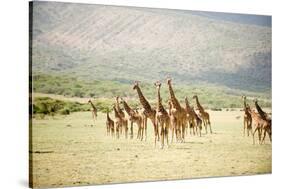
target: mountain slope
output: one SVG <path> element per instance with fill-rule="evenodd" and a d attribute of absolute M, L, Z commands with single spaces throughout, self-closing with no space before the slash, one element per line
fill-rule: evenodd
<path fill-rule="evenodd" d="M 34 8 L 33 67 L 35 73 L 60 73 L 67 74 L 88 80 L 96 79 L 111 80 L 116 80 L 129 83 L 133 80 L 140 80 L 149 82 L 164 78 L 168 75 L 173 77 L 175 81 L 182 84 L 195 83 L 211 83 L 245 90 L 266 91 L 271 90 L 271 28 L 212 19 L 204 16 L 196 15 L 182 11 L 109 6 L 59 3 L 35 2 Z"/>

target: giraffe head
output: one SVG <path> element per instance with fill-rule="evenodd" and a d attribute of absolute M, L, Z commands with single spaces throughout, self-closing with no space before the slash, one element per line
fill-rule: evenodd
<path fill-rule="evenodd" d="M 185 102 L 188 103 L 188 97 L 186 95 L 185 100 Z"/>
<path fill-rule="evenodd" d="M 116 102 L 119 103 L 119 98 L 121 97 L 117 96 L 116 97 Z"/>
<path fill-rule="evenodd" d="M 170 85 L 171 85 L 171 81 L 172 81 L 171 77 L 167 77 L 167 84 Z"/>
<path fill-rule="evenodd" d="M 193 98 L 194 99 L 198 98 L 198 96 L 196 95 L 194 95 Z"/>
<path fill-rule="evenodd" d="M 157 87 L 155 88 L 160 88 L 161 86 L 161 85 L 160 81 L 158 81 L 153 84 Z"/>
<path fill-rule="evenodd" d="M 89 98 L 88 103 L 91 103 L 91 100 Z"/>
<path fill-rule="evenodd" d="M 121 97 L 120 99 L 120 103 L 124 104 L 125 100 Z"/>
<path fill-rule="evenodd" d="M 116 104 L 112 104 L 112 109 L 115 110 L 116 110 Z"/>
<path fill-rule="evenodd" d="M 259 100 L 255 99 L 252 101 L 256 104 L 259 102 L 257 101 Z"/>
<path fill-rule="evenodd" d="M 240 97 L 244 100 L 246 100 L 246 96 L 245 97 L 244 95 Z"/>
<path fill-rule="evenodd" d="M 134 81 L 133 90 L 137 89 L 139 86 L 140 81 Z"/>

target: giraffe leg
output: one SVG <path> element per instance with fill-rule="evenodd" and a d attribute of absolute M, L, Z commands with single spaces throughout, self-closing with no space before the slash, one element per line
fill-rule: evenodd
<path fill-rule="evenodd" d="M 168 125 L 169 123 L 166 122 L 165 127 L 165 135 L 166 139 L 167 147 L 169 147 L 169 140 L 168 137 L 169 139 L 168 134 L 169 130 Z"/>
<path fill-rule="evenodd" d="M 144 137 L 145 127 L 143 120 L 142 118 L 140 122 L 141 134 L 141 139 L 142 141 Z"/>
<path fill-rule="evenodd" d="M 247 131 L 247 135 L 249 138 L 249 131 L 250 133 L 249 129 L 248 122 L 246 123 L 247 129 L 246 127 Z M 245 134 L 244 135 L 245 137 Z"/>
<path fill-rule="evenodd" d="M 153 121 L 154 125 L 153 123 L 154 129 L 154 136 L 155 134 L 154 141 L 154 147 L 156 147 L 157 134 L 159 137 L 158 132 L 157 124 L 154 122 Z"/>
<path fill-rule="evenodd" d="M 160 132 L 161 140 L 161 144 L 160 148 L 163 149 L 164 145 L 164 128 L 163 123 L 161 120 L 160 127 Z"/>
<path fill-rule="evenodd" d="M 147 139 L 147 117 L 145 117 L 144 125 L 145 133 L 145 142 Z"/>
<path fill-rule="evenodd" d="M 204 119 L 203 118 L 203 123 L 205 128 L 206 134 L 208 133 L 207 130 L 206 120 Z"/>
<path fill-rule="evenodd" d="M 185 122 L 183 122 L 182 125 L 182 142 L 185 142 Z"/>
<path fill-rule="evenodd" d="M 140 124 L 139 121 L 136 121 L 138 127 L 138 131 L 137 138 L 138 139 L 142 140 L 142 136 L 141 129 L 142 129 Z"/>
<path fill-rule="evenodd" d="M 265 143 L 266 132 L 268 131 L 264 130 L 263 134 L 263 138 L 262 139 L 261 144 Z"/>
<path fill-rule="evenodd" d="M 174 128 L 172 128 L 172 133 L 171 140 L 171 144 L 173 142 L 174 134 Z"/>
<path fill-rule="evenodd" d="M 259 144 L 261 144 L 261 129 L 259 127 L 258 132 Z"/>
<path fill-rule="evenodd" d="M 130 134 L 130 139 L 133 139 L 133 121 L 131 120 Z"/>
<path fill-rule="evenodd" d="M 211 135 L 213 133 L 212 130 L 211 123 L 209 119 L 208 118 L 208 123 L 210 130 Z"/>
<path fill-rule="evenodd" d="M 197 122 L 198 132 L 198 134 L 201 138 L 201 134 L 202 126 L 200 122 Z"/>
<path fill-rule="evenodd" d="M 253 132 L 252 131 L 253 141 L 253 146 L 255 143 L 255 138 L 254 137 L 256 132 L 258 128 L 255 128 Z"/>
<path fill-rule="evenodd" d="M 125 136 L 127 140 L 128 137 L 128 121 L 126 119 L 124 124 L 125 130 Z"/>
<path fill-rule="evenodd" d="M 119 139 L 119 123 L 116 123 L 116 130 L 115 135 L 116 133 L 116 138 Z"/>

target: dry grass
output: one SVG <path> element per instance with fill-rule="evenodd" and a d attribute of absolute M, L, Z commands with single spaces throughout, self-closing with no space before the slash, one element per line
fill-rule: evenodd
<path fill-rule="evenodd" d="M 271 164 L 272 148 L 267 137 L 265 145 L 252 145 L 252 137 L 242 137 L 242 116 L 243 112 L 236 111 L 228 112 L 210 112 L 214 134 L 205 134 L 201 137 L 187 135 L 186 143 L 173 143 L 169 149 L 165 148 L 162 151 L 158 146 L 154 149 L 151 123 L 149 123 L 148 137 L 147 141 L 140 142 L 134 138 L 133 140 L 121 138 L 120 140 L 113 139 L 105 135 L 105 115 L 99 114 L 98 121 L 94 124 L 90 112 L 76 113 L 66 117 L 58 117 L 41 120 L 33 120 L 33 148 L 32 152 L 33 158 L 33 180 L 34 187 L 61 186 L 114 183 L 159 180 L 179 179 L 222 176 L 245 175 L 271 173 Z M 238 120 L 237 116 L 241 116 Z"/>

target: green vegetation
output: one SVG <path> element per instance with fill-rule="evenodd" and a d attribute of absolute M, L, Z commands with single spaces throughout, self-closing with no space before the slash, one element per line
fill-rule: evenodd
<path fill-rule="evenodd" d="M 126 98 L 131 106 L 135 108 L 139 106 L 139 103 L 136 92 L 132 88 L 132 84 L 115 81 L 96 81 L 98 80 L 89 81 L 79 80 L 73 77 L 64 76 L 38 75 L 33 75 L 33 91 L 42 93 L 62 95 L 68 97 L 93 98 L 95 99 L 95 104 L 100 111 L 104 112 L 109 108 L 111 111 L 114 101 L 114 97 L 118 96 Z M 249 99 L 257 98 L 262 107 L 271 107 L 271 97 L 266 93 L 256 93 L 238 90 L 229 89 L 229 88 L 212 85 L 178 85 L 176 82 L 173 86 L 177 97 L 184 105 L 184 98 L 187 96 L 191 104 L 195 103 L 192 97 L 195 93 L 198 95 L 201 103 L 207 108 L 238 108 L 242 107 L 241 95 L 245 95 L 249 97 Z M 68 104 L 66 105 L 59 101 L 50 102 L 52 103 L 47 103 L 49 109 L 55 103 L 59 104 L 54 108 L 56 113 L 58 108 L 61 112 L 62 107 L 67 107 L 70 112 L 79 111 L 81 106 L 81 111 L 89 110 L 89 105 L 75 104 Z M 141 88 L 144 94 L 151 104 L 154 106 L 156 105 L 156 90 L 152 83 L 141 83 Z M 163 83 L 161 90 L 161 95 L 166 106 L 169 96 L 168 89 L 166 83 Z M 46 108 L 43 105 L 38 111 L 43 111 L 44 114 Z M 252 103 L 250 99 L 249 101 L 250 105 Z M 41 103 L 42 99 L 38 101 Z"/>
<path fill-rule="evenodd" d="M 49 115 L 59 114 L 63 115 L 67 115 L 71 113 L 72 112 L 88 111 L 91 109 L 90 108 L 87 104 L 83 104 L 78 102 L 73 102 L 65 101 L 54 99 L 47 97 L 36 97 L 32 105 L 32 110 L 34 114 Z"/>
<path fill-rule="evenodd" d="M 77 112 L 91 111 L 91 107 L 90 104 L 86 103 L 82 103 L 73 101 L 65 100 L 61 100 L 53 98 L 47 97 L 36 97 L 35 96 L 34 101 L 32 104 L 32 108 L 33 114 L 35 114 L 40 116 L 40 118 L 44 118 L 45 115 L 51 115 L 51 116 L 59 114 L 62 115 L 69 115 L 70 113 Z M 96 100 L 95 101 L 95 105 L 97 108 L 99 112 L 101 112 L 106 113 L 108 109 L 110 111 L 112 110 L 112 106 L 114 102 L 114 99 L 98 99 Z M 136 108 L 137 108 L 137 103 L 133 102 L 134 101 L 129 101 L 131 107 Z"/>

